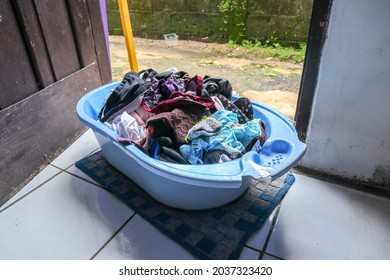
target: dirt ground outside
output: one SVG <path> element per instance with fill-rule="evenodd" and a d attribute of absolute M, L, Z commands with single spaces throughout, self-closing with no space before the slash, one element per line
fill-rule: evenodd
<path fill-rule="evenodd" d="M 184 40 L 179 40 L 178 45 L 168 46 L 164 40 L 153 40 L 141 38 L 134 38 L 134 42 L 139 71 L 151 68 L 159 72 L 175 66 L 179 70 L 188 72 L 191 76 L 196 75 L 210 75 L 214 77 L 223 77 L 228 79 L 237 95 L 244 96 L 267 105 L 281 112 L 290 118 L 294 118 L 302 70 L 302 63 L 281 61 L 275 58 L 258 58 L 242 47 L 233 48 L 225 44 L 208 43 Z M 124 36 L 109 36 L 110 50 L 110 56 L 112 68 L 113 81 L 120 81 L 130 68 Z"/>

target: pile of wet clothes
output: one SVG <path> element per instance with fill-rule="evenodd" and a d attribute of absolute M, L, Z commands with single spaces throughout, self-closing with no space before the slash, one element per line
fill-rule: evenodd
<path fill-rule="evenodd" d="M 232 86 L 228 80 L 220 77 L 202 76 L 197 75 L 191 76 L 186 72 L 172 68 L 159 73 L 152 69 L 145 70 L 138 72 L 128 72 L 118 86 L 108 95 L 98 115 L 98 119 L 119 135 L 117 140 L 125 144 L 132 144 L 136 146 L 149 156 L 164 161 L 194 165 L 226 162 L 240 157 L 245 153 L 252 150 L 259 151 L 267 138 L 264 124 L 262 120 L 255 118 L 252 105 L 248 98 L 242 97 L 232 100 Z"/>

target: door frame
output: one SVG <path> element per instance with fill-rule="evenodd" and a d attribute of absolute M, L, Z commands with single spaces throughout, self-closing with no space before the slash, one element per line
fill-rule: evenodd
<path fill-rule="evenodd" d="M 295 119 L 296 124 L 295 127 L 297 131 L 299 139 L 305 143 L 312 111 L 313 102 L 317 84 L 323 47 L 326 39 L 331 9 L 333 0 L 314 0 L 313 5 L 306 51 L 297 104 Z"/>

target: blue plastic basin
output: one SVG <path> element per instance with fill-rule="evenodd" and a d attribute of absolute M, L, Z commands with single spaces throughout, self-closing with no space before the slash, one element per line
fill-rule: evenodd
<path fill-rule="evenodd" d="M 305 153 L 306 145 L 299 141 L 295 128 L 291 124 L 289 119 L 275 110 L 256 102 L 252 102 L 255 117 L 264 121 L 268 138 L 259 154 L 253 151 L 245 153 L 243 157 L 226 163 L 197 165 L 170 163 L 150 157 L 133 145 L 124 145 L 115 140 L 120 136 L 96 119 L 106 97 L 120 82 L 115 82 L 100 87 L 88 93 L 79 100 L 76 108 L 79 119 L 86 125 L 92 129 L 107 161 L 131 179 L 158 201 L 165 204 L 176 208 L 192 210 L 208 209 L 220 206 L 230 202 L 238 197 L 248 189 L 251 179 L 262 180 L 269 175 L 269 180 L 274 180 L 287 172 L 296 165 Z"/>

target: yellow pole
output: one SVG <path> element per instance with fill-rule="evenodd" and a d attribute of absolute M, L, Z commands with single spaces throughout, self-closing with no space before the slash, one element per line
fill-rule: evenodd
<path fill-rule="evenodd" d="M 138 72 L 138 65 L 136 57 L 135 49 L 134 45 L 133 36 L 130 18 L 130 14 L 129 12 L 127 0 L 118 0 L 118 4 L 120 13 L 122 27 L 126 43 L 128 56 L 131 70 L 135 72 Z"/>

